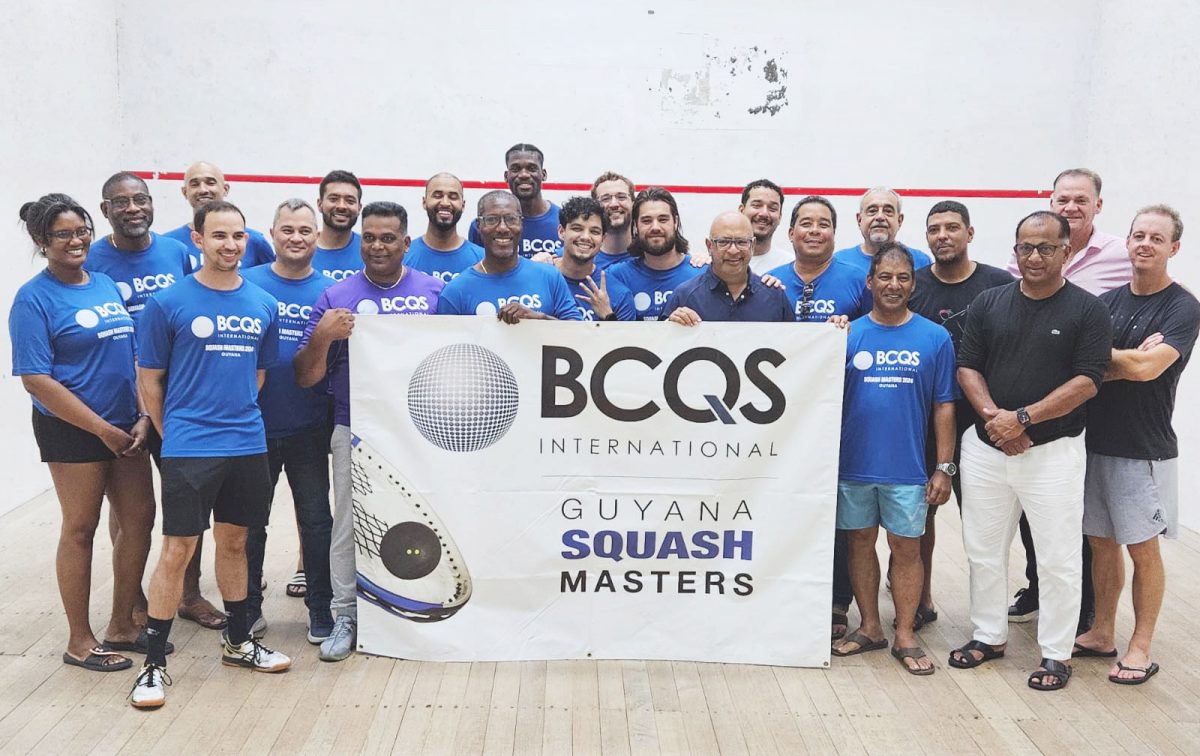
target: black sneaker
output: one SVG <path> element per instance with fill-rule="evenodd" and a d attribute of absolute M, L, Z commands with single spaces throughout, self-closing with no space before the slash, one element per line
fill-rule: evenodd
<path fill-rule="evenodd" d="M 1008 622 L 1013 623 L 1023 623 L 1031 621 L 1037 617 L 1039 609 L 1038 593 L 1027 588 L 1022 588 L 1016 592 L 1014 603 L 1008 608 Z"/>

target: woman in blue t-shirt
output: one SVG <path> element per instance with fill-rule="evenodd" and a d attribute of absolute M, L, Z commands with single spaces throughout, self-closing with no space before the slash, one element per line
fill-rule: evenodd
<path fill-rule="evenodd" d="M 33 430 L 43 461 L 47 462 L 64 517 L 56 556 L 56 572 L 71 635 L 62 662 L 94 671 L 120 671 L 133 663 L 119 652 L 145 648 L 145 637 L 133 622 L 132 614 L 149 548 L 154 506 L 150 467 L 144 444 L 150 424 L 137 399 L 133 323 L 113 279 L 84 269 L 93 231 L 91 217 L 75 201 L 63 194 L 49 194 L 20 208 L 20 217 L 48 266 L 19 289 L 9 316 L 14 371 L 33 398 Z M 115 543 L 113 606 L 104 644 L 99 643 L 90 626 L 89 609 L 93 540 L 106 490 L 121 531 Z"/>

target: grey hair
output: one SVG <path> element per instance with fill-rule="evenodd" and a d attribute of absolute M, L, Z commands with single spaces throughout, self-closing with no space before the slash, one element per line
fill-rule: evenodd
<path fill-rule="evenodd" d="M 494 190 L 486 193 L 478 200 L 477 207 L 477 215 L 483 215 L 483 209 L 485 204 L 492 201 L 502 199 L 507 199 L 520 207 L 519 199 L 513 194 L 506 190 Z"/>
<path fill-rule="evenodd" d="M 1169 218 L 1173 224 L 1173 233 L 1172 242 L 1177 242 L 1181 239 L 1184 226 L 1179 212 L 1171 206 L 1164 204 L 1155 204 L 1143 207 L 1136 212 L 1134 219 L 1134 223 L 1140 216 L 1149 214 L 1158 215 Z M 1132 233 L 1132 222 L 1130 231 Z"/>
<path fill-rule="evenodd" d="M 885 186 L 877 186 L 867 190 L 860 199 L 860 210 L 866 198 L 873 194 L 880 193 L 891 194 L 895 199 L 897 207 L 897 212 L 902 212 L 902 201 L 900 195 L 892 188 Z"/>
<path fill-rule="evenodd" d="M 293 197 L 285 200 L 278 205 L 275 211 L 272 225 L 274 226 L 278 222 L 280 214 L 285 208 L 295 212 L 305 208 L 312 213 L 315 221 L 317 215 L 310 203 L 305 200 Z"/>

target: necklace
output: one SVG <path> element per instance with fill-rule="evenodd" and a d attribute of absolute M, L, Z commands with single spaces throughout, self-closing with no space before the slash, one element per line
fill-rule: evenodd
<path fill-rule="evenodd" d="M 491 275 L 487 269 L 484 259 L 481 259 L 479 263 L 481 269 L 484 274 Z"/>
<path fill-rule="evenodd" d="M 400 284 L 405 276 L 407 271 L 407 267 L 402 265 L 401 268 L 400 275 L 395 282 L 389 285 L 382 285 L 376 282 L 368 275 L 364 272 L 364 278 L 374 286 L 382 290 L 391 290 Z"/>

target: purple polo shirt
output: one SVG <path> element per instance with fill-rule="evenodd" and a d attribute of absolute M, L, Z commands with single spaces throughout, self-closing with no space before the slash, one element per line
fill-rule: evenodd
<path fill-rule="evenodd" d="M 301 350 L 309 341 L 312 333 L 325 311 L 332 308 L 345 308 L 358 315 L 426 315 L 435 313 L 441 291 L 445 285 L 441 280 L 406 266 L 402 279 L 389 289 L 377 286 L 360 270 L 326 289 L 317 299 L 300 343 Z M 349 354 L 347 340 L 337 340 L 330 345 L 327 360 L 330 391 L 334 398 L 334 423 L 350 427 Z"/>
<path fill-rule="evenodd" d="M 1096 296 L 1131 282 L 1133 272 L 1125 241 L 1120 237 L 1094 229 L 1086 247 L 1076 254 L 1064 267 L 1063 274 L 1067 280 Z M 1014 252 L 1007 267 L 1008 272 L 1015 277 L 1021 277 Z"/>

